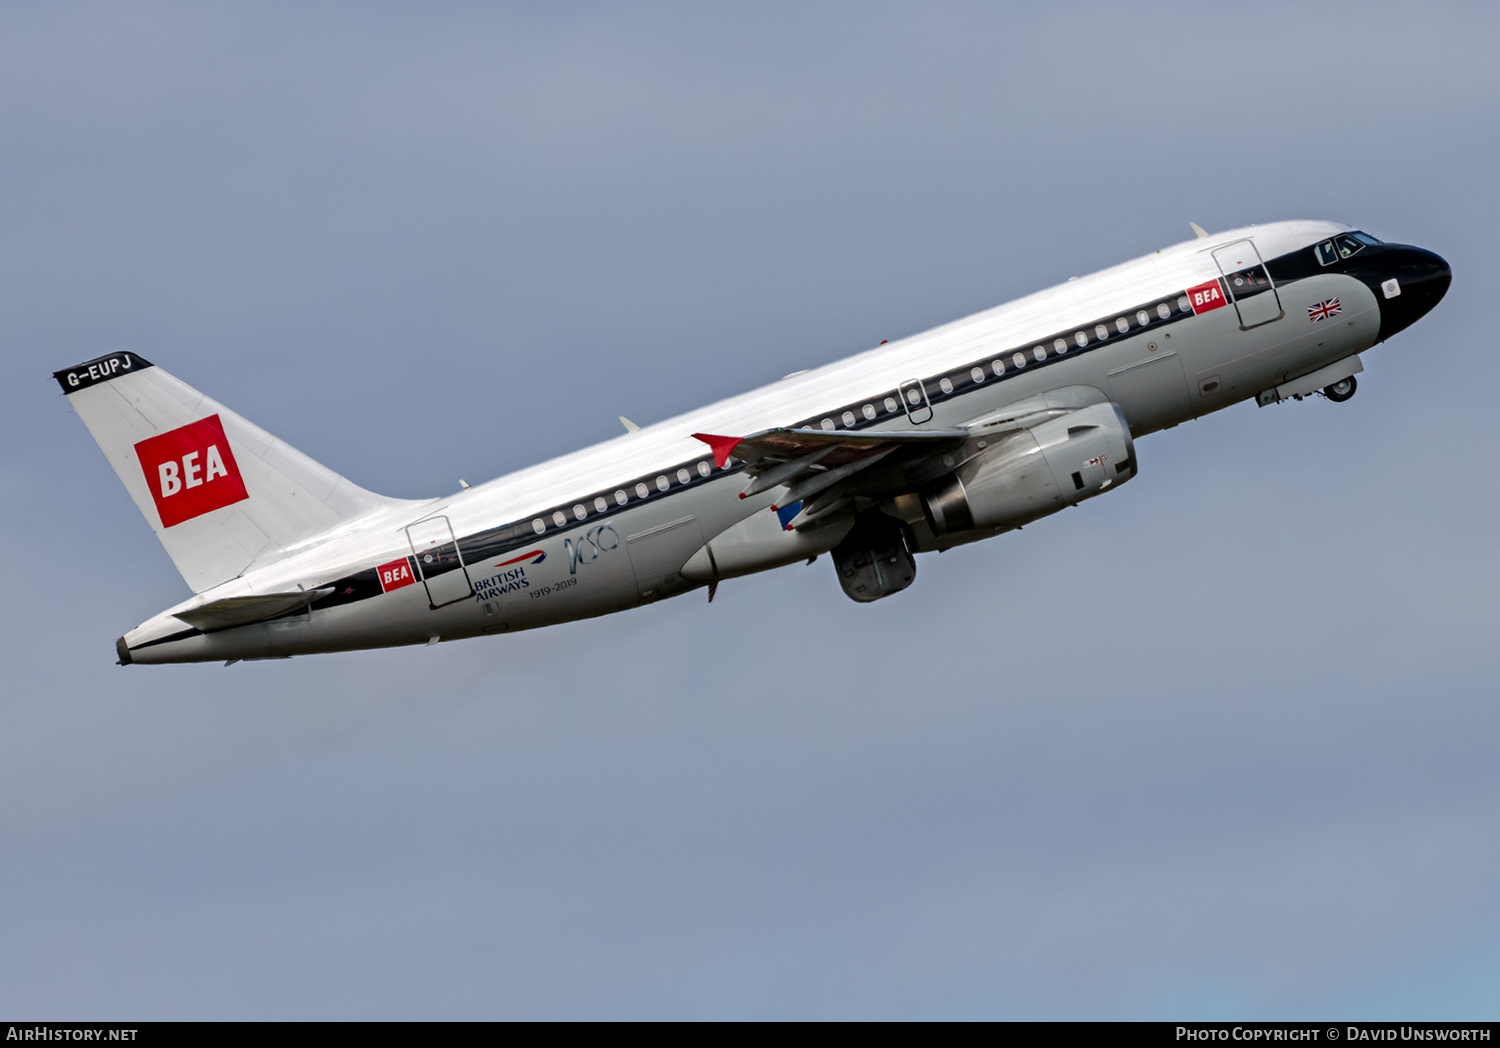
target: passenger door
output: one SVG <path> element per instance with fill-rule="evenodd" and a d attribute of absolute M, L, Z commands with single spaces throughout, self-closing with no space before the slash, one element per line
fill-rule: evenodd
<path fill-rule="evenodd" d="M 1246 239 L 1214 249 L 1212 254 L 1224 278 L 1224 282 L 1238 313 L 1242 329 L 1247 329 L 1279 319 L 1284 314 L 1278 294 L 1253 242 Z"/>
<path fill-rule="evenodd" d="M 405 529 L 421 576 L 428 594 L 430 607 L 434 609 L 465 599 L 475 592 L 460 553 L 447 516 L 435 516 L 410 525 Z"/>

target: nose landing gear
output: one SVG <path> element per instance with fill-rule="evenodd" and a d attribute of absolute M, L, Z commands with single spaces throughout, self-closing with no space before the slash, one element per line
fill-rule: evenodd
<path fill-rule="evenodd" d="M 1330 400 L 1336 403 L 1342 403 L 1352 398 L 1357 389 L 1357 380 L 1351 376 L 1323 388 L 1321 392 Z"/>

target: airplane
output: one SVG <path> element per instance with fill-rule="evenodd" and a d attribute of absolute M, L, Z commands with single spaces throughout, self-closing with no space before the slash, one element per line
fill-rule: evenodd
<path fill-rule="evenodd" d="M 364 490 L 130 351 L 115 352 L 53 374 L 195 595 L 140 624 L 115 642 L 119 665 L 252 660 L 443 641 L 516 631 L 620 611 L 706 587 L 710 602 L 721 581 L 829 554 L 842 591 L 858 603 L 885 598 L 913 584 L 917 555 L 1000 535 L 1119 487 L 1138 474 L 1136 439 L 1244 401 L 1270 406 L 1319 394 L 1340 403 L 1355 394 L 1362 353 L 1410 326 L 1440 302 L 1451 282 L 1450 266 L 1437 254 L 1326 221 L 1287 221 L 1209 234 L 1193 223 L 1194 239 L 653 425 L 635 426 L 611 440 L 443 497 L 405 501 Z"/>

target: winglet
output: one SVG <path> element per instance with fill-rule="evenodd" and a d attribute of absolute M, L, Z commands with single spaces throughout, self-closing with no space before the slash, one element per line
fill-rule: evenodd
<path fill-rule="evenodd" d="M 1201 227 L 1196 222 L 1190 222 L 1189 224 L 1197 238 L 1207 238 L 1210 234 Z"/>
<path fill-rule="evenodd" d="M 744 439 L 742 438 L 701 433 L 694 433 L 693 437 L 709 445 L 712 451 L 716 465 L 722 468 L 726 465 L 732 453 Z"/>

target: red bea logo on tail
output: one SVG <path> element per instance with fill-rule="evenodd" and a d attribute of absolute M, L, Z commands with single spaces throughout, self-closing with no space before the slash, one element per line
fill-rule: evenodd
<path fill-rule="evenodd" d="M 218 415 L 208 417 L 137 443 L 135 449 L 163 526 L 170 527 L 214 510 L 249 498 L 247 491 Z"/>

